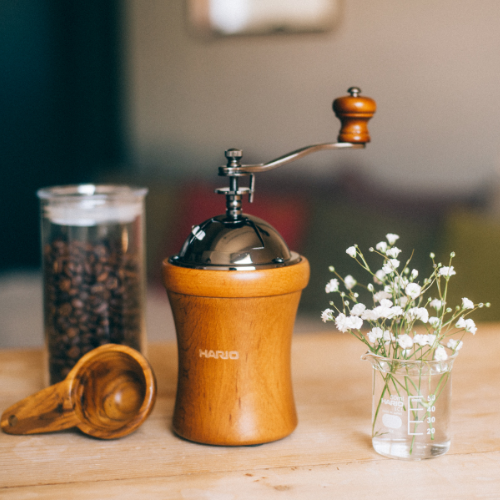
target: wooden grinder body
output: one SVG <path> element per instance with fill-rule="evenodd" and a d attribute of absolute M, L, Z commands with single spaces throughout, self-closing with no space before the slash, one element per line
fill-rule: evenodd
<path fill-rule="evenodd" d="M 295 429 L 297 422 L 291 379 L 290 355 L 293 327 L 302 289 L 306 287 L 309 277 L 309 264 L 303 256 L 300 262 L 285 267 L 247 271 L 229 271 L 186 268 L 163 262 L 163 275 L 175 322 L 178 344 L 179 367 L 177 392 L 173 420 L 174 431 L 182 437 L 195 442 L 219 445 L 247 445 L 265 443 L 285 437 Z"/>

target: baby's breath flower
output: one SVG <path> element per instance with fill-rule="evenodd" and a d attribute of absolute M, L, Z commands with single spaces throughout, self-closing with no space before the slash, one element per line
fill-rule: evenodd
<path fill-rule="evenodd" d="M 454 267 L 436 263 L 434 253 L 430 254 L 434 271 L 427 277 L 422 277 L 417 284 L 419 272 L 408 265 L 410 260 L 400 269 L 401 262 L 397 259 L 402 251 L 394 245 L 400 236 L 388 232 L 385 241 L 377 242 L 376 249 L 383 261 L 382 268 L 373 273 L 362 255 L 358 245 L 351 245 L 345 252 L 353 258 L 367 271 L 372 274 L 375 285 L 370 283 L 365 287 L 372 295 L 373 305 L 371 310 L 358 301 L 361 293 L 357 293 L 352 289 L 358 285 L 357 280 L 349 274 L 343 279 L 339 276 L 329 281 L 325 288 L 326 293 L 339 292 L 344 312 L 340 313 L 337 305 L 330 301 L 331 309 L 324 310 L 321 315 L 323 322 L 333 321 L 340 332 L 349 332 L 359 338 L 364 321 L 368 321 L 371 329 L 362 339 L 374 354 L 397 357 L 401 359 L 446 360 L 450 354 L 445 346 L 455 353 L 463 346 L 462 340 L 448 339 L 449 327 L 455 325 L 459 331 L 475 334 L 478 328 L 472 319 L 465 319 L 469 312 L 477 308 L 490 307 L 490 303 L 475 303 L 464 296 L 454 310 L 445 303 L 447 287 L 438 279 L 442 277 L 447 281 L 456 273 Z M 432 333 L 418 334 L 413 330 L 416 320 L 428 325 L 427 331 Z M 435 298 L 428 297 L 428 291 L 431 286 L 437 288 Z M 335 272 L 335 267 L 329 266 L 330 272 Z M 342 281 L 345 286 L 341 292 L 340 285 Z M 375 251 L 373 247 L 369 247 L 371 252 Z M 436 315 L 429 315 L 429 310 Z M 450 257 L 456 256 L 451 252 Z"/>
<path fill-rule="evenodd" d="M 365 309 L 361 316 L 362 319 L 368 321 L 375 321 L 379 319 L 379 317 L 375 310 Z"/>
<path fill-rule="evenodd" d="M 383 291 L 379 291 L 373 295 L 373 298 L 375 302 L 379 302 L 384 299 L 389 299 L 392 297 L 391 293 L 390 293 Z"/>
<path fill-rule="evenodd" d="M 424 335 L 424 337 L 426 337 L 427 346 L 428 345 L 432 347 L 435 343 L 437 338 L 437 335 L 433 334 Z"/>
<path fill-rule="evenodd" d="M 434 309 L 439 310 L 444 306 L 444 304 L 441 300 L 437 299 L 433 299 L 430 303 L 429 305 L 434 308 Z"/>
<path fill-rule="evenodd" d="M 407 334 L 403 334 L 398 337 L 397 341 L 401 348 L 405 349 L 409 349 L 413 347 L 413 339 Z"/>
<path fill-rule="evenodd" d="M 385 298 L 380 300 L 380 305 L 383 307 L 387 307 L 389 308 L 393 306 L 393 302 L 390 300 Z"/>
<path fill-rule="evenodd" d="M 375 274 L 373 278 L 374 282 L 381 285 L 386 277 L 386 273 L 382 270 L 378 270 Z"/>
<path fill-rule="evenodd" d="M 435 254 L 431 252 L 430 254 L 430 258 L 433 259 L 435 258 Z"/>
<path fill-rule="evenodd" d="M 403 311 L 401 307 L 397 306 L 392 307 L 388 305 L 382 305 L 378 306 L 371 311 L 371 313 L 376 319 L 391 319 L 402 315 Z M 392 301 L 387 301 L 390 302 L 392 305 Z M 370 314 L 368 311 L 367 316 Z"/>
<path fill-rule="evenodd" d="M 465 330 L 475 335 L 477 328 L 474 321 L 470 318 L 465 320 Z"/>
<path fill-rule="evenodd" d="M 473 334 L 473 335 L 476 333 L 477 329 L 475 322 L 471 319 L 465 319 L 462 315 L 459 319 L 455 325 L 457 328 L 462 329 L 466 329 L 464 330 Z"/>
<path fill-rule="evenodd" d="M 329 271 L 331 272 L 335 272 L 335 267 L 333 266 L 329 266 Z"/>
<path fill-rule="evenodd" d="M 429 324 L 434 328 L 438 328 L 438 327 L 440 324 L 441 323 L 439 318 L 435 317 L 430 317 L 429 320 Z"/>
<path fill-rule="evenodd" d="M 389 281 L 384 287 L 384 291 L 385 291 L 392 294 L 399 294 L 400 290 L 405 288 L 408 284 L 408 280 L 405 278 L 397 276 L 394 276 L 392 281 Z"/>
<path fill-rule="evenodd" d="M 346 253 L 353 258 L 357 257 L 356 256 L 357 251 L 356 250 L 356 246 L 352 246 L 348 248 L 347 247 Z"/>
<path fill-rule="evenodd" d="M 448 344 L 447 342 L 447 347 L 455 351 L 455 352 L 461 349 L 463 345 L 463 341 L 461 341 L 453 339 L 449 339 Z"/>
<path fill-rule="evenodd" d="M 376 315 L 377 319 L 383 318 L 384 319 L 389 319 L 389 317 L 391 313 L 391 307 L 378 306 L 373 309 L 373 313 Z"/>
<path fill-rule="evenodd" d="M 401 251 L 400 249 L 396 247 L 392 247 L 386 251 L 386 255 L 392 258 L 396 259 Z"/>
<path fill-rule="evenodd" d="M 398 302 L 401 307 L 405 307 L 409 301 L 408 297 L 400 297 L 398 300 Z"/>
<path fill-rule="evenodd" d="M 344 283 L 347 289 L 350 290 L 357 284 L 357 282 L 351 275 L 347 275 L 344 280 Z"/>
<path fill-rule="evenodd" d="M 395 341 L 396 339 L 396 338 L 389 330 L 385 330 L 383 334 L 383 340 L 387 343 L 391 341 Z"/>
<path fill-rule="evenodd" d="M 462 308 L 465 309 L 474 309 L 474 303 L 470 300 L 467 298 L 462 298 Z"/>
<path fill-rule="evenodd" d="M 386 236 L 386 238 L 388 241 L 390 245 L 394 245 L 395 243 L 399 238 L 399 237 L 397 234 L 389 233 Z"/>
<path fill-rule="evenodd" d="M 392 306 L 391 309 L 390 315 L 387 317 L 390 319 L 398 317 L 403 315 L 404 311 L 403 311 L 402 307 L 398 306 Z"/>
<path fill-rule="evenodd" d="M 354 306 L 351 310 L 351 315 L 356 316 L 361 316 L 364 311 L 366 308 L 367 307 L 363 304 L 359 303 L 355 305 Z"/>
<path fill-rule="evenodd" d="M 452 275 L 456 275 L 456 273 L 453 266 L 448 266 L 450 267 L 444 266 L 439 269 L 438 274 L 439 276 L 443 276 L 447 278 L 451 277 Z"/>
<path fill-rule="evenodd" d="M 326 293 L 338 292 L 339 290 L 339 283 L 338 279 L 334 278 L 335 279 L 331 279 L 325 288 Z"/>
<path fill-rule="evenodd" d="M 341 313 L 335 319 L 335 324 L 337 328 L 340 332 L 344 333 L 349 329 L 347 325 L 347 318 L 345 314 Z"/>
<path fill-rule="evenodd" d="M 428 312 L 425 308 L 413 307 L 415 308 L 410 308 L 407 312 L 407 316 L 409 321 L 413 321 L 418 320 L 422 321 L 423 323 L 427 323 L 429 318 Z"/>
<path fill-rule="evenodd" d="M 437 361 L 443 361 L 447 359 L 448 357 L 445 347 L 441 345 L 439 345 L 436 349 L 434 355 L 434 359 Z"/>
<path fill-rule="evenodd" d="M 420 296 L 421 291 L 421 287 L 417 284 L 415 283 L 411 283 L 406 286 L 405 291 L 406 295 L 412 299 L 415 299 Z"/>
<path fill-rule="evenodd" d="M 400 261 L 396 259 L 390 259 L 383 265 L 382 269 L 385 274 L 390 274 L 394 273 L 397 268 L 399 267 L 400 263 Z"/>
<path fill-rule="evenodd" d="M 374 343 L 379 339 L 382 339 L 384 333 L 382 329 L 378 327 L 375 327 L 367 334 L 369 342 L 373 344 Z"/>
<path fill-rule="evenodd" d="M 353 316 L 347 316 L 342 313 L 337 316 L 335 322 L 337 329 L 343 333 L 349 330 L 354 329 L 360 329 L 362 325 L 363 321 L 361 318 Z"/>
<path fill-rule="evenodd" d="M 321 317 L 322 321 L 325 322 L 333 320 L 333 312 L 335 312 L 331 309 L 326 309 L 322 312 Z"/>
<path fill-rule="evenodd" d="M 419 334 L 415 334 L 413 338 L 414 344 L 417 344 L 423 347 L 423 346 L 427 345 L 427 340 L 426 335 Z"/>

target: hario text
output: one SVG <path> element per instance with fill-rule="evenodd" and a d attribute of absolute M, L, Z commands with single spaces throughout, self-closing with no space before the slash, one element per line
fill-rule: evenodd
<path fill-rule="evenodd" d="M 239 353 L 236 351 L 206 350 L 199 349 L 199 355 L 200 357 L 220 359 L 229 359 L 234 360 L 239 359 Z"/>

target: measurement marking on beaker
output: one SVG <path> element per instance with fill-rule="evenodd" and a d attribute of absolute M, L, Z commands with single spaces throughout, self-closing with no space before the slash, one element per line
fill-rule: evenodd
<path fill-rule="evenodd" d="M 424 423 L 424 420 L 411 420 L 411 412 L 423 411 L 426 409 L 422 408 L 413 408 L 411 404 L 412 400 L 416 401 L 417 403 L 421 403 L 422 401 L 422 397 L 420 396 L 409 396 L 408 399 L 408 435 L 423 435 L 423 432 L 418 433 L 416 432 L 410 432 L 410 426 L 412 423 L 415 424 Z"/>

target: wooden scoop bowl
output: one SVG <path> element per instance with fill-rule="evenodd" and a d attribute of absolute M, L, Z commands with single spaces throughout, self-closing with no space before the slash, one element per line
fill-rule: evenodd
<path fill-rule="evenodd" d="M 85 433 L 94 437 L 105 439 L 119 438 L 132 432 L 142 424 L 153 409 L 156 397 L 156 382 L 154 374 L 148 362 L 138 351 L 123 345 L 107 344 L 91 351 L 82 357 L 73 368 L 64 381 L 44 389 L 20 401 L 9 408 L 2 415 L 0 425 L 3 431 L 10 434 L 31 434 L 58 431 L 76 426 Z"/>

